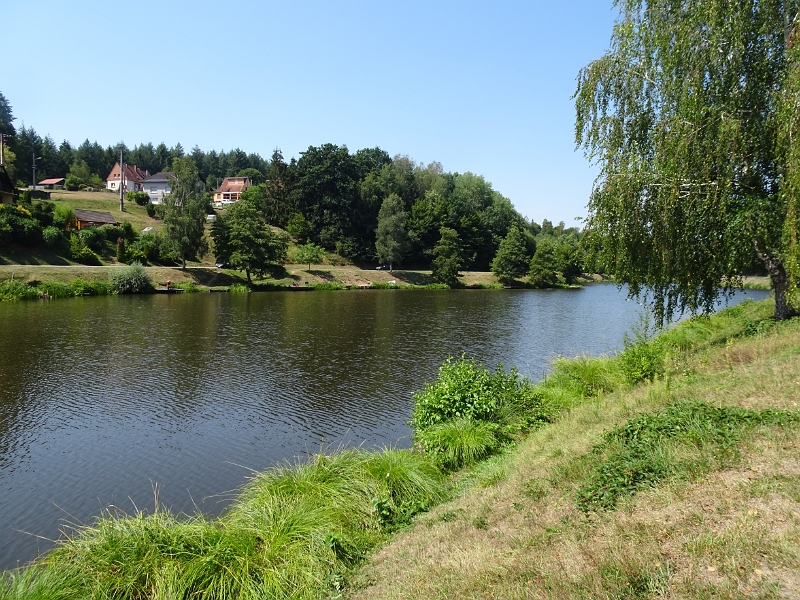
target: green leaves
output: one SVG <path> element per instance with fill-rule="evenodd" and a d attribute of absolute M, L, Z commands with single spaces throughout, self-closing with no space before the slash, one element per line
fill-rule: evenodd
<path fill-rule="evenodd" d="M 774 117 L 785 77 L 784 17 L 794 18 L 799 4 L 766 0 L 730 3 L 705 0 L 680 4 L 667 0 L 619 0 L 620 19 L 614 29 L 609 52 L 580 72 L 576 94 L 576 141 L 601 170 L 589 203 L 589 234 L 603 243 L 595 246 L 593 258 L 636 296 L 649 289 L 659 323 L 680 311 L 710 312 L 723 287 L 737 279 L 753 262 L 753 240 L 763 239 L 770 257 L 781 254 L 780 232 L 787 213 L 779 194 L 783 158 L 776 145 L 780 120 Z"/>

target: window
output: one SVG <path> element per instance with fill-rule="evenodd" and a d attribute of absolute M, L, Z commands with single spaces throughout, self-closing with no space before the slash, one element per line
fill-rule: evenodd
<path fill-rule="evenodd" d="M 114 188 L 115 186 L 115 182 L 111 182 L 110 186 L 112 187 L 110 188 Z"/>
<path fill-rule="evenodd" d="M 156 193 L 158 192 L 158 188 L 156 187 L 151 187 L 150 189 L 150 193 Z"/>

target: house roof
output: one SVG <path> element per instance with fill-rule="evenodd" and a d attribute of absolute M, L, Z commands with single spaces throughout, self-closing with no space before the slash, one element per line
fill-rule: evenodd
<path fill-rule="evenodd" d="M 83 222 L 94 223 L 103 223 L 118 224 L 118 221 L 109 212 L 93 211 L 91 210 L 75 209 L 76 220 Z"/>
<path fill-rule="evenodd" d="M 125 164 L 124 167 L 124 179 L 129 182 L 138 183 L 150 176 L 147 170 L 138 169 L 138 166 Z M 118 176 L 120 172 L 119 164 L 117 161 L 106 179 L 109 181 L 115 181 L 120 180 Z"/>
<path fill-rule="evenodd" d="M 244 191 L 250 187 L 250 180 L 246 177 L 226 177 L 215 193 L 219 193 L 223 192 L 228 193 L 232 192 L 236 193 Z"/>
<path fill-rule="evenodd" d="M 46 179 L 39 182 L 37 185 L 56 185 L 61 183 L 65 181 L 65 179 L 63 178 L 49 178 L 51 179 Z"/>
<path fill-rule="evenodd" d="M 175 177 L 174 172 L 160 172 L 145 179 L 142 183 L 150 183 L 167 182 L 171 179 Z"/>

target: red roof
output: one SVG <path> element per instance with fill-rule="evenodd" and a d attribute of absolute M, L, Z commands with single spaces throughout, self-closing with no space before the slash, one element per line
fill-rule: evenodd
<path fill-rule="evenodd" d="M 52 178 L 50 179 L 46 179 L 41 181 L 36 185 L 56 185 L 61 183 L 65 181 L 65 179 L 63 178 Z"/>
<path fill-rule="evenodd" d="M 124 164 L 125 170 L 124 172 L 125 180 L 130 183 L 139 183 L 148 177 L 149 177 L 149 172 L 145 170 L 140 169 L 135 165 Z M 109 181 L 118 181 L 120 172 L 119 163 L 115 163 L 115 164 L 108 176 L 106 180 Z"/>

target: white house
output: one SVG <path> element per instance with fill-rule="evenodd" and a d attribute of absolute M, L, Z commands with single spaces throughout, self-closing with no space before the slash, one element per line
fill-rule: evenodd
<path fill-rule="evenodd" d="M 120 185 L 123 185 L 123 191 L 142 191 L 142 181 L 151 175 L 148 171 L 140 169 L 135 165 L 124 164 L 124 172 L 121 172 L 119 163 L 116 163 L 107 178 L 106 188 L 119 193 Z"/>
<path fill-rule="evenodd" d="M 149 193 L 150 201 L 154 204 L 162 204 L 164 198 L 171 190 L 170 184 L 175 175 L 171 172 L 161 172 L 149 177 L 142 182 L 142 191 Z"/>

